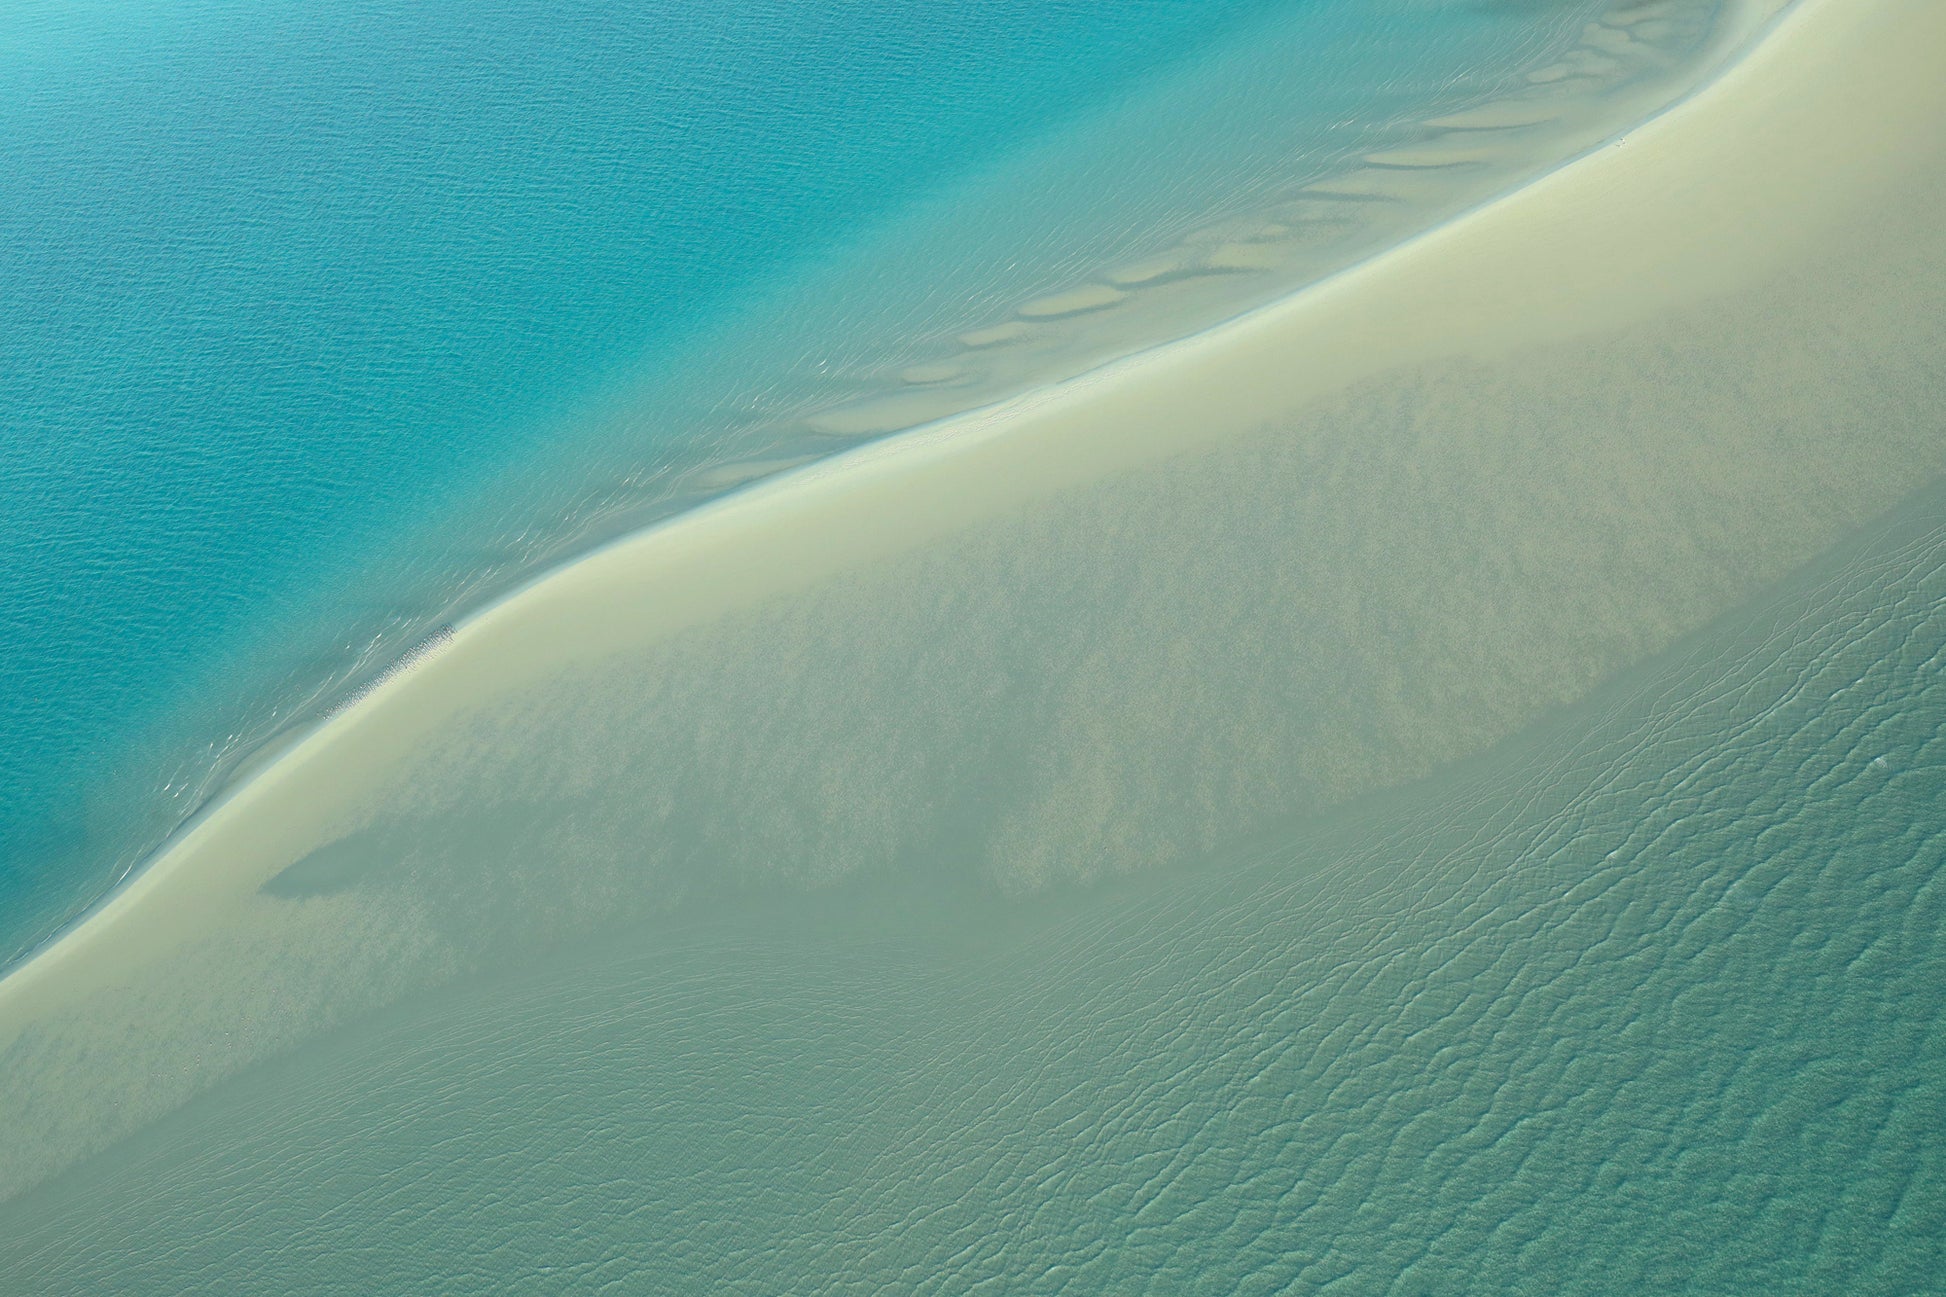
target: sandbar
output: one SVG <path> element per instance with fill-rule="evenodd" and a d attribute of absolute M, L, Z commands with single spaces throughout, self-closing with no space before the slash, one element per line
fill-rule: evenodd
<path fill-rule="evenodd" d="M 1490 745 L 1747 597 L 1946 470 L 1937 421 L 1946 202 L 1946 7 L 1923 0 L 1802 0 L 1766 29 L 1775 5 L 1745 11 L 1763 38 L 1696 94 L 1587 157 L 1272 306 L 1058 385 L 786 472 L 578 560 L 459 624 L 441 652 L 386 680 L 204 815 L 85 921 L 0 982 L 0 1048 L 21 1135 L 0 1156 L 0 1198 L 16 1193 L 255 1061 L 401 997 L 630 915 L 675 906 L 710 871 L 804 887 L 950 850 L 1010 895 L 1192 855 L 1265 819 L 1395 785 Z M 271 884 L 329 850 L 328 882 Z"/>

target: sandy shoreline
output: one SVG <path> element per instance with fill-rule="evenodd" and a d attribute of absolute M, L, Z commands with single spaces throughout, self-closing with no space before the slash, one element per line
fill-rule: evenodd
<path fill-rule="evenodd" d="M 43 1116 L 71 1102 L 44 1142 L 0 1169 L 1 1196 L 269 1051 L 478 961 L 435 914 L 445 893 L 371 898 L 354 886 L 316 887 L 293 905 L 258 889 L 330 846 L 458 815 L 536 763 L 577 795 L 595 796 L 637 717 L 664 717 L 684 701 L 627 689 L 707 633 L 761 658 L 778 637 L 756 625 L 772 607 L 832 585 L 859 607 L 894 608 L 906 589 L 936 589 L 961 537 L 1039 528 L 1042 514 L 1097 491 L 1114 519 L 1185 457 L 1222 454 L 1308 410 L 1302 437 L 1321 448 L 1396 383 L 1430 391 L 1469 426 L 1495 427 L 1497 393 L 1469 412 L 1468 387 L 1514 382 L 1522 393 L 1614 389 L 1615 376 L 1597 368 L 1615 336 L 1654 350 L 1721 331 L 1701 313 L 1731 302 L 1725 354 L 1756 367 L 1772 293 L 1791 293 L 1806 264 L 1843 278 L 1907 279 L 1906 298 L 1857 314 L 1896 340 L 1919 318 L 1942 267 L 1925 248 L 1913 273 L 1888 271 L 1942 185 L 1937 131 L 1912 130 L 1901 147 L 1857 147 L 1946 112 L 1927 54 L 1946 41 L 1946 12 L 1914 0 L 1802 0 L 1759 44 L 1691 98 L 1585 159 L 1280 304 L 1061 386 L 784 474 L 583 558 L 463 622 L 440 654 L 386 681 L 231 795 L 79 925 L 0 982 L 0 1051 L 31 1034 L 39 1054 L 16 1055 L 13 1080 Z M 1619 460 L 1601 471 L 1645 510 L 1676 484 L 1703 477 L 1726 514 L 1703 548 L 1630 551 L 1628 589 L 1695 584 L 1680 600 L 1644 604 L 1634 629 L 1578 660 L 1534 666 L 1523 702 L 1490 699 L 1400 754 L 1314 758 L 1320 798 L 1354 791 L 1361 760 L 1382 783 L 1477 746 L 1815 553 L 1946 466 L 1914 454 L 1910 428 L 1864 446 L 1806 391 L 1728 393 L 1707 462 L 1684 462 L 1687 429 L 1652 436 L 1632 460 L 1635 415 L 1589 426 Z M 1055 820 L 1119 826 L 1147 776 L 1106 761 L 1064 778 Z M 1139 749 L 1141 731 L 1122 695 L 1102 689 L 1057 718 L 1090 753 Z M 1194 851 L 1208 821 L 1256 809 L 1288 775 L 1274 752 L 1261 759 L 1266 789 L 1216 790 L 1155 840 Z M 903 796 L 863 774 L 840 782 L 842 834 L 897 840 Z M 1803 427 L 1786 475 L 1763 461 L 1768 433 L 1737 426 L 1729 396 L 1774 400 L 1779 421 Z M 1512 630 L 1463 606 L 1441 610 L 1444 643 L 1480 646 L 1468 669 L 1491 668 Z M 923 697 L 934 681 L 866 673 L 876 699 Z M 748 797 L 777 783 L 747 759 L 722 797 Z M 1534 546 L 1540 564 L 1554 537 L 1506 523 L 1494 543 Z M 1342 595 L 1348 625 L 1373 614 L 1319 576 L 1317 607 Z M 1822 478 L 1829 496 L 1794 519 L 1788 501 Z M 1494 494 L 1486 516 L 1513 519 L 1531 499 Z M 982 668 L 970 649 L 939 669 L 958 680 Z M 571 851 L 597 857 L 622 837 L 573 838 Z M 1563 461 L 1596 462 L 1596 446 L 1558 440 Z M 1240 688 L 1280 676 L 1256 663 L 1236 667 Z M 1237 597 L 1253 604 L 1280 585 L 1275 572 Z M 1563 533 L 1585 534 L 1588 518 L 1562 509 Z M 1396 543 L 1415 554 L 1445 541 L 1407 535 Z M 575 916 L 609 903 L 592 882 Z M 1249 768 L 1231 733 L 1215 746 Z M 1875 356 L 1896 344 L 1874 337 L 1857 345 Z M 1752 32 L 1776 6 L 1749 6 Z M 612 734 L 582 726 L 613 711 Z M 1242 582 L 1222 565 L 1198 579 Z M 1563 587 L 1601 583 L 1563 570 Z"/>
<path fill-rule="evenodd" d="M 1106 262 L 1081 276 L 1044 282 L 1031 302 L 992 326 L 968 330 L 950 345 L 962 349 L 872 380 L 853 377 L 851 395 L 783 421 L 779 446 L 731 449 L 727 459 L 691 465 L 680 503 L 639 501 L 591 526 L 587 517 L 569 528 L 582 536 L 520 572 L 506 572 L 440 612 L 442 618 L 470 618 L 616 540 L 643 535 L 719 496 L 838 452 L 832 448 L 944 421 L 964 422 L 1021 393 L 1036 393 L 1117 358 L 1129 358 L 1277 301 L 1444 221 L 1519 188 L 1707 83 L 1781 0 L 1604 0 L 1571 46 L 1551 50 L 1552 63 L 1495 90 L 1485 102 L 1390 123 L 1414 145 L 1353 154 L 1323 174 L 1297 164 L 1284 187 L 1133 262 Z M 0 978 L 86 918 L 230 797 L 400 666 L 403 656 L 374 677 L 362 666 L 339 688 L 289 702 L 274 730 L 231 722 L 216 765 L 184 775 L 172 830 L 119 859 L 120 873 L 84 907 L 0 964 Z M 1112 321 L 1091 310 L 1076 324 L 1064 312 L 1042 319 L 1034 304 L 1057 298 L 1097 299 L 1116 296 Z M 633 392 L 613 411 L 576 422 L 641 417 L 646 397 Z M 841 279 L 818 296 L 843 297 Z M 372 661 L 385 660 L 375 640 Z"/>
<path fill-rule="evenodd" d="M 683 533 L 736 526 L 779 500 L 789 509 L 798 493 L 831 483 L 836 475 L 894 473 L 942 453 L 969 452 L 978 440 L 1014 432 L 1070 405 L 1162 358 L 1167 363 L 1193 362 L 1186 349 L 1221 347 L 1236 331 L 1268 327 L 1284 312 L 1308 310 L 1313 298 L 1336 292 L 1340 279 L 1360 277 L 1367 263 L 1360 263 L 1319 284 L 1191 337 L 1172 340 L 1052 387 L 1040 389 L 767 477 L 733 493 L 604 544 L 530 580 L 462 619 L 455 629 L 470 634 L 507 616 L 520 617 L 524 600 L 593 564 L 630 563 L 634 554 L 653 564 L 665 545 L 681 545 Z M 330 709 L 317 725 L 279 740 L 270 754 L 259 754 L 244 763 L 245 776 L 200 812 L 129 879 L 23 964 L 6 972 L 8 979 L 39 961 L 86 923 L 112 908 L 166 862 L 179 858 L 214 816 L 301 749 L 324 740 L 326 731 L 353 719 L 348 713 L 365 708 L 417 665 L 418 649 Z M 1680 112 L 1688 99 L 1713 87 L 1725 58 L 1735 57 L 1790 5 L 1792 0 L 1739 0 L 1717 36 L 1704 80 L 1666 113 Z M 1441 237 L 1443 225 L 1378 254 L 1375 260 L 1389 260 L 1423 239 Z M 907 536 L 916 540 L 928 525 L 952 525 L 935 514 Z M 808 571 L 773 574 L 785 580 L 812 579 Z M 1517 201 L 1528 185 L 1487 205 Z M 440 651 L 451 646 L 451 637 L 441 630 Z M 1061 479 L 1049 478 L 1038 484 L 1052 490 Z M 1489 119 L 1481 129 L 1498 129 L 1500 122 Z M 1564 169 L 1587 159 L 1576 157 L 1561 164 Z M 1479 219 L 1475 211 L 1450 224 Z"/>

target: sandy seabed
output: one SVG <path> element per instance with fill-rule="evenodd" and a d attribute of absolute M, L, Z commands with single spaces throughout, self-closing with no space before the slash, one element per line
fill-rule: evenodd
<path fill-rule="evenodd" d="M 987 920 L 1089 884 L 1200 860 L 1484 752 L 1666 649 L 1829 550 L 1945 472 L 1946 84 L 1946 7 L 1924 0 L 1804 0 L 1765 26 L 1753 47 L 1690 99 L 1542 180 L 1270 308 L 1054 388 L 783 475 L 585 558 L 461 625 L 442 652 L 387 681 L 206 815 L 130 886 L 0 985 L 0 1086 L 9 1134 L 0 1153 L 0 1217 L 125 1154 L 167 1178 L 166 1157 L 130 1135 L 270 1056 L 328 1072 L 371 1013 L 398 1015 L 456 985 L 519 984 L 583 941 L 664 940 L 680 907 L 719 916 L 752 897 L 829 896 L 873 880 L 928 880 Z"/>

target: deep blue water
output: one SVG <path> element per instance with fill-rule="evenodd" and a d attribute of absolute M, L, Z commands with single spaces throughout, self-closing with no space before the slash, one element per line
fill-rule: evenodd
<path fill-rule="evenodd" d="M 571 546 L 590 500 L 673 498 L 673 466 L 710 458 L 724 410 L 787 404 L 823 354 L 863 355 L 925 322 L 966 324 L 967 297 L 1001 297 L 1230 200 L 1276 166 L 1318 165 L 1363 113 L 1378 121 L 1485 88 L 1576 28 L 1592 0 L 1541 10 L 1377 0 L 1038 0 L 617 2 L 385 5 L 369 0 L 150 0 L 121 5 L 14 4 L 0 23 L 0 744 L 0 959 L 40 938 L 154 846 L 240 757 L 465 604 Z M 925 200 L 1020 192 L 1023 176 L 1061 175 L 960 231 Z M 853 302 L 807 284 L 854 283 Z M 638 415 L 607 419 L 622 393 Z"/>

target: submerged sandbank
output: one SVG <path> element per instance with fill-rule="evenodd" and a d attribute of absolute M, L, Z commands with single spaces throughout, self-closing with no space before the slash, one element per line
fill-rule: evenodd
<path fill-rule="evenodd" d="M 464 311 L 409 322 L 350 308 L 348 341 L 382 318 L 399 343 L 319 369 L 290 330 L 263 335 L 271 350 L 234 374 L 246 402 L 293 431 L 346 412 L 324 390 L 362 390 L 385 375 L 402 404 L 353 402 L 393 468 L 366 482 L 378 461 L 330 433 L 289 443 L 324 497 L 246 472 L 256 499 L 312 500 L 310 544 L 249 510 L 209 522 L 235 562 L 177 571 L 165 588 L 132 576 L 150 569 L 139 545 L 130 561 L 91 569 L 128 598 L 135 621 L 183 623 L 165 654 L 137 652 L 68 619 L 71 654 L 30 633 L 9 660 L 61 686 L 38 697 L 70 696 L 75 725 L 53 723 L 0 745 L 0 767 L 12 762 L 13 823 L 0 827 L 0 858 L 42 876 L 0 916 L 0 974 L 154 853 L 165 836 L 439 625 L 483 606 L 540 572 L 779 467 L 1083 371 L 1228 317 L 1517 184 L 1649 114 L 1699 79 L 1723 0 L 1557 0 L 1543 6 L 1478 6 L 1424 0 L 1222 0 L 1196 7 L 1135 4 L 1050 28 L 1025 18 L 1048 0 L 1002 9 L 964 4 L 928 7 L 920 28 L 964 20 L 1047 53 L 1060 30 L 1134 34 L 1155 21 L 1208 36 L 1180 47 L 1109 94 L 1099 41 L 1073 51 L 1053 110 L 1023 135 L 956 150 L 945 171 L 873 187 L 869 205 L 817 235 L 819 196 L 856 179 L 873 131 L 806 159 L 805 175 L 698 242 L 672 229 L 695 193 L 627 199 L 628 185 L 660 173 L 654 138 L 629 163 L 584 174 L 589 152 L 470 151 L 478 174 L 439 166 L 427 190 L 407 167 L 401 196 L 410 206 L 459 183 L 486 203 L 434 204 L 456 223 L 451 239 L 409 220 L 412 279 L 435 300 L 517 292 L 535 253 L 563 270 L 505 324 L 514 353 L 534 357 L 589 294 L 618 304 L 619 315 L 543 375 L 488 363 L 474 394 L 506 392 L 489 413 L 436 394 L 481 362 L 471 344 L 408 382 L 393 366 L 452 327 L 503 327 Z M 612 139 L 597 106 L 616 83 L 681 85 L 686 42 L 652 43 L 547 95 L 567 139 L 587 128 Z M 426 146 L 404 105 L 432 93 L 451 112 L 444 72 L 387 79 L 401 109 L 290 123 L 294 135 L 370 129 L 403 147 L 397 157 Z M 500 270 L 456 255 L 497 191 L 574 195 L 495 244 L 513 259 Z M 272 223 L 264 249 L 291 285 L 369 285 L 351 268 L 314 278 L 341 250 L 360 263 L 363 242 L 300 251 L 314 230 Z M 821 40 L 799 52 L 840 67 L 873 65 L 895 32 L 844 6 L 802 11 L 808 26 L 863 21 L 875 33 L 844 49 Z M 215 283 L 259 255 L 231 256 L 256 223 L 190 222 Z M 207 625 L 203 613 L 230 606 L 226 581 L 274 559 L 259 588 L 285 596 L 272 614 L 235 607 L 230 632 Z M 764 24 L 728 47 L 695 88 L 706 101 L 738 67 L 784 51 Z M 942 106 L 946 120 L 1037 118 L 1027 86 Z M 166 716 L 85 702 L 123 667 L 152 684 Z M 1111 282 L 1128 296 L 1081 315 L 1018 319 L 1020 309 Z M 318 175 L 271 166 L 268 187 L 363 184 L 355 172 L 375 158 L 362 148 Z M 557 77 L 606 23 L 570 24 L 533 70 Z M 113 142 L 67 131 L 75 148 L 56 147 L 49 176 L 89 174 L 85 160 Z M 41 340 L 79 348 L 108 396 L 139 379 L 92 369 L 114 346 L 86 348 L 86 336 L 58 329 Z M 242 353 L 154 348 L 165 364 L 229 373 Z M 622 45 L 686 11 L 623 5 Z M 173 441 L 188 449 L 229 426 L 230 406 L 190 420 Z M 339 65 L 330 41 L 289 46 L 300 75 Z M 624 285 L 662 283 L 669 273 L 713 284 L 708 302 Z M 103 101 L 114 120 L 140 134 L 158 123 L 136 100 Z M 116 245 L 118 236 L 83 222 L 42 226 L 60 240 Z M 658 98 L 623 95 L 615 104 L 653 137 Z M 1561 57 L 1576 62 L 1621 43 L 1596 76 L 1555 77 Z M 902 74 L 854 103 L 868 118 L 899 98 Z M 80 190 L 78 213 L 117 206 L 115 183 Z M 507 41 L 524 11 L 495 9 L 482 39 Z M 795 78 L 765 78 L 774 91 L 736 98 L 761 117 Z M 218 43 L 179 31 L 228 85 Z M 792 111 L 776 123 L 780 148 L 818 117 Z M 98 777 L 67 778 L 64 753 L 88 752 Z M 27 583 L 61 583 L 59 564 L 18 567 Z M 155 497 L 189 509 L 203 496 L 151 483 Z M 76 558 L 97 554 L 125 533 L 106 528 Z M 934 50 L 950 62 L 978 53 L 951 41 Z M 175 43 L 147 51 L 139 40 L 121 52 L 143 62 Z M 1479 114 L 1498 104 L 1502 124 L 1483 129 Z M 727 250 L 755 233 L 755 257 Z M 1331 184 L 1382 192 L 1332 197 Z"/>
<path fill-rule="evenodd" d="M 409 999 L 229 1080 L 4 1211 L 0 1271 L 41 1296 L 249 1287 L 289 1294 L 595 1291 L 813 1293 L 1489 1292 L 1551 1297 L 1673 1291 L 1925 1292 L 1946 1242 L 1946 1034 L 1937 1030 L 1946 996 L 1946 675 L 1946 479 L 1781 583 L 1510 742 L 1411 787 L 1274 831 L 1216 859 L 1012 902 L 937 878 L 890 879 L 692 907 Z"/>
<path fill-rule="evenodd" d="M 31 1183 L 266 1054 L 419 988 L 668 906 L 712 885 L 799 886 L 880 870 L 948 867 L 1012 892 L 1194 856 L 1265 821 L 1406 780 L 1504 737 L 1801 563 L 1945 468 L 1931 367 L 1940 351 L 1946 96 L 1928 57 L 1946 38 L 1946 11 L 1894 1 L 1807 0 L 1763 43 L 1695 98 L 1574 165 L 1274 308 L 1051 390 L 771 481 L 578 563 L 459 627 L 446 651 L 378 689 L 231 798 L 77 930 L 0 984 L 0 1047 L 25 1136 L 8 1144 L 0 1193 Z"/>

